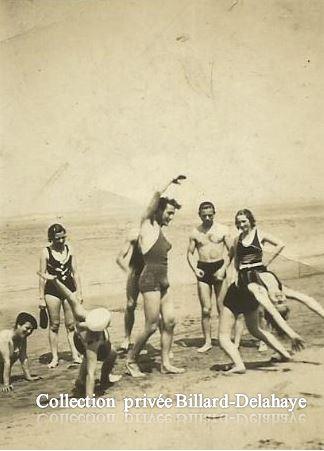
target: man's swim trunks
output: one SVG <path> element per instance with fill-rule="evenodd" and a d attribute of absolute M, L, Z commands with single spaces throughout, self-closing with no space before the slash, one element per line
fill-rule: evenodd
<path fill-rule="evenodd" d="M 197 277 L 198 282 L 203 282 L 209 285 L 213 285 L 216 281 L 215 277 L 214 276 L 215 272 L 219 270 L 223 265 L 224 264 L 224 260 L 222 259 L 215 262 L 206 262 L 198 261 L 197 266 L 197 268 L 203 270 L 204 272 L 204 276 L 202 277 Z"/>

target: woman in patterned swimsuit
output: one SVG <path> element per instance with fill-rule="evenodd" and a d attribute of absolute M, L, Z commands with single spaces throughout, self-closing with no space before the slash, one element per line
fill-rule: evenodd
<path fill-rule="evenodd" d="M 77 270 L 76 259 L 70 246 L 65 242 L 66 238 L 66 230 L 61 224 L 52 224 L 48 230 L 48 240 L 50 245 L 44 248 L 41 255 L 40 264 L 40 273 L 47 273 L 58 278 L 67 288 L 76 294 L 82 303 L 82 299 L 80 281 Z M 60 322 L 60 311 L 63 306 L 68 341 L 71 349 L 73 361 L 76 363 L 81 363 L 81 359 L 75 347 L 73 340 L 73 336 L 75 328 L 75 323 L 71 309 L 66 299 L 62 295 L 52 280 L 45 280 L 40 277 L 40 308 L 46 304 L 49 317 L 49 341 L 52 354 L 52 359 L 48 366 L 49 368 L 53 368 L 57 366 L 59 361 L 58 356 L 58 334 Z"/>

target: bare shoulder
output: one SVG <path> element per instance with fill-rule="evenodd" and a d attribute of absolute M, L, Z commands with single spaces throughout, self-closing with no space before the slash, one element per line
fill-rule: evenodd
<path fill-rule="evenodd" d="M 130 243 L 135 242 L 138 238 L 140 232 L 139 228 L 133 228 L 131 229 L 130 229 L 128 234 L 127 239 Z"/>
<path fill-rule="evenodd" d="M 68 242 L 67 244 L 66 242 L 66 245 L 68 249 L 70 254 L 72 255 L 74 254 L 74 250 L 72 245 Z"/>
<path fill-rule="evenodd" d="M 216 226 L 216 227 L 220 234 L 223 234 L 221 235 L 226 236 L 230 234 L 230 230 L 228 226 L 221 223 L 217 223 Z"/>
<path fill-rule="evenodd" d="M 48 250 L 48 249 L 46 246 L 42 248 L 41 255 L 42 258 L 46 258 L 47 259 L 49 255 Z"/>
<path fill-rule="evenodd" d="M 3 345 L 10 342 L 11 336 L 11 330 L 9 329 L 4 329 L 0 331 L 0 346 L 1 344 Z"/>
<path fill-rule="evenodd" d="M 194 227 L 191 231 L 189 237 L 189 239 L 196 240 L 199 235 L 200 232 L 201 234 L 200 227 L 201 226 L 196 226 L 198 227 Z"/>

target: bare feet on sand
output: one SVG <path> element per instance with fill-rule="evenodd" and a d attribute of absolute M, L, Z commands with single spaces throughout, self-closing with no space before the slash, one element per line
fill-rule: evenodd
<path fill-rule="evenodd" d="M 172 365 L 161 365 L 161 373 L 164 374 L 181 374 L 185 372 L 185 369 L 183 368 L 179 368 Z"/>
<path fill-rule="evenodd" d="M 235 366 L 230 369 L 221 373 L 226 376 L 227 376 L 235 374 L 244 374 L 246 372 L 246 368 L 244 367 Z"/>
<path fill-rule="evenodd" d="M 197 352 L 202 353 L 208 352 L 208 351 L 212 349 L 212 344 L 210 343 L 206 343 L 200 348 L 198 348 Z"/>
<path fill-rule="evenodd" d="M 53 358 L 49 364 L 48 363 L 48 368 L 52 369 L 58 366 L 59 363 L 58 358 Z"/>
<path fill-rule="evenodd" d="M 135 362 L 126 362 L 126 370 L 127 374 L 128 374 L 135 378 L 139 378 L 146 377 L 146 374 L 142 372 L 141 371 L 137 363 Z"/>

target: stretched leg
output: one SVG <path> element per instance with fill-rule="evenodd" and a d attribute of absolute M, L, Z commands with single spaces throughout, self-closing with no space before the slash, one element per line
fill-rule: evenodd
<path fill-rule="evenodd" d="M 62 301 L 65 319 L 65 325 L 67 333 L 67 336 L 72 355 L 72 360 L 73 358 L 74 363 L 81 363 L 82 359 L 79 354 L 75 347 L 73 337 L 75 329 L 75 324 L 73 315 L 72 310 L 67 300 Z"/>
<path fill-rule="evenodd" d="M 86 356 L 84 356 L 81 363 L 79 371 L 78 378 L 76 379 L 75 386 L 78 390 L 79 391 L 83 394 L 85 393 L 86 384 L 87 368 L 87 361 Z"/>
<path fill-rule="evenodd" d="M 203 333 L 205 341 L 204 345 L 197 351 L 201 353 L 206 352 L 212 348 L 211 337 L 211 299 L 212 291 L 211 286 L 203 282 L 198 281 L 197 284 L 198 291 L 198 295 L 201 306 L 201 311 L 202 317 L 201 321 Z"/>
<path fill-rule="evenodd" d="M 58 334 L 60 322 L 60 313 L 61 305 L 62 301 L 58 298 L 52 295 L 46 294 L 45 296 L 45 300 L 49 317 L 49 342 L 52 355 L 52 359 L 48 366 L 49 368 L 53 368 L 57 366 L 59 361 L 58 354 Z"/>
<path fill-rule="evenodd" d="M 283 287 L 283 291 L 287 298 L 293 299 L 298 301 L 302 303 L 308 307 L 308 308 L 316 313 L 323 318 L 324 318 L 324 308 L 313 298 L 309 296 L 299 292 L 291 289 L 287 287 Z"/>
<path fill-rule="evenodd" d="M 214 285 L 214 288 L 216 300 L 216 306 L 219 317 L 220 316 L 223 306 L 223 302 L 228 289 L 228 284 L 226 279 L 221 281 L 216 281 Z"/>
<path fill-rule="evenodd" d="M 109 381 L 109 376 L 114 366 L 117 357 L 117 353 L 113 350 L 111 350 L 108 356 L 104 361 L 102 365 L 101 372 L 100 385 L 103 390 L 104 390 L 108 387 Z"/>
<path fill-rule="evenodd" d="M 138 279 L 133 273 L 129 273 L 127 281 L 126 292 L 127 302 L 124 317 L 124 322 L 125 338 L 123 342 L 120 347 L 122 349 L 127 351 L 129 346 L 130 342 L 131 333 L 133 328 L 135 317 L 135 310 L 139 293 L 138 283 Z"/>
<path fill-rule="evenodd" d="M 160 306 L 161 300 L 161 295 L 159 291 L 153 291 L 149 292 L 143 293 L 144 305 L 145 323 L 145 327 L 143 332 L 139 335 L 135 341 L 134 346 L 128 353 L 127 364 L 127 368 L 133 377 L 140 377 L 144 375 L 139 369 L 135 362 L 138 355 L 145 344 L 151 335 L 157 330 L 159 321 Z"/>
<path fill-rule="evenodd" d="M 84 321 L 87 313 L 86 309 L 81 305 L 77 299 L 76 293 L 74 293 L 70 290 L 60 281 L 54 276 L 50 275 L 46 273 L 44 274 L 37 272 L 40 277 L 45 280 L 50 280 L 54 283 L 61 294 L 63 299 L 66 299 L 70 305 L 72 309 L 74 317 L 77 321 Z"/>
<path fill-rule="evenodd" d="M 271 326 L 267 321 L 265 315 L 265 311 L 264 307 L 260 306 L 258 310 L 259 314 L 259 321 L 260 327 L 264 330 L 268 330 L 270 333 L 271 331 Z M 268 347 L 266 343 L 262 341 L 259 341 L 258 351 L 261 352 L 266 352 L 268 349 Z"/>
<path fill-rule="evenodd" d="M 234 363 L 234 367 L 228 372 L 233 373 L 245 373 L 245 366 L 237 347 L 231 340 L 231 335 L 232 331 L 236 318 L 232 311 L 228 307 L 224 306 L 220 316 L 219 337 L 219 342 L 221 347 L 232 360 Z"/>
<path fill-rule="evenodd" d="M 259 322 L 259 313 L 257 309 L 255 311 L 245 314 L 245 319 L 247 327 L 250 333 L 255 337 L 264 342 L 268 345 L 274 350 L 283 356 L 284 360 L 290 360 L 290 355 L 288 352 L 275 336 L 271 333 L 261 328 Z"/>
<path fill-rule="evenodd" d="M 173 335 L 175 324 L 175 319 L 173 303 L 170 297 L 165 293 L 163 293 L 161 301 L 161 313 L 162 319 L 161 323 L 162 327 L 161 336 L 161 349 L 162 353 L 161 358 L 161 372 L 166 373 L 171 373 L 176 374 L 184 372 L 184 369 L 173 366 L 170 362 L 170 353 L 173 339 Z"/>
<path fill-rule="evenodd" d="M 239 348 L 240 344 L 244 329 L 245 322 L 244 321 L 244 317 L 243 315 L 239 315 L 236 319 L 234 327 L 234 345 L 238 348 Z"/>
<path fill-rule="evenodd" d="M 298 350 L 302 349 L 304 346 L 304 342 L 302 338 L 294 331 L 282 317 L 273 305 L 271 301 L 268 296 L 266 289 L 262 286 L 255 283 L 250 283 L 248 286 L 249 291 L 252 293 L 257 300 L 270 314 L 281 329 L 289 336 L 292 341 L 292 345 L 293 349 Z"/>

